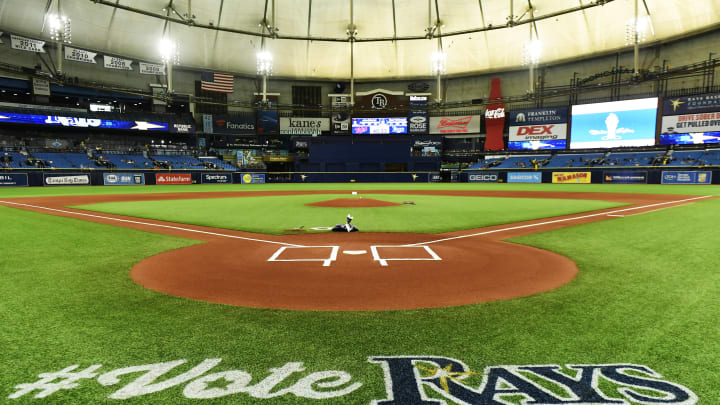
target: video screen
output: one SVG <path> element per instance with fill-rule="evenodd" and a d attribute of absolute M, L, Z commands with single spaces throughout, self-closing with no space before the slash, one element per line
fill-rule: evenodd
<path fill-rule="evenodd" d="M 555 140 L 531 141 L 512 141 L 508 142 L 508 148 L 511 150 L 536 150 L 559 149 L 566 149 L 566 139 L 557 139 Z"/>
<path fill-rule="evenodd" d="M 406 116 L 399 118 L 352 118 L 352 134 L 407 134 L 408 130 L 408 124 Z"/>
<path fill-rule="evenodd" d="M 655 138 L 658 103 L 658 98 L 648 98 L 632 100 L 582 105 L 573 105 L 572 110 L 570 149 L 601 148 L 606 148 L 636 146 L 649 146 L 655 144 Z"/>
<path fill-rule="evenodd" d="M 701 133 L 663 134 L 660 135 L 660 142 L 662 145 L 675 144 L 697 144 L 720 143 L 720 132 L 699 132 Z"/>

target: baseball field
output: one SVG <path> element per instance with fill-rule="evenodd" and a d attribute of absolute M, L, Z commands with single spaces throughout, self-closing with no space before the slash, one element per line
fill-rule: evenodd
<path fill-rule="evenodd" d="M 0 188 L 0 220 L 3 244 L 0 262 L 0 401 L 8 403 L 75 403 L 382 404 L 389 405 L 478 404 L 720 404 L 720 254 L 720 189 L 716 186 L 498 184 L 269 184 L 265 185 L 230 185 Z M 352 213 L 358 233 L 332 233 L 326 229 L 343 222 Z"/>

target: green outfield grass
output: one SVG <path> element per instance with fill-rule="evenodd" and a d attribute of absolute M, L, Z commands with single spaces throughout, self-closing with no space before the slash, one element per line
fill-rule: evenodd
<path fill-rule="evenodd" d="M 623 205 L 615 202 L 588 200 L 464 197 L 407 195 L 384 195 L 362 194 L 362 197 L 400 203 L 413 200 L 414 205 L 367 208 L 339 208 L 307 206 L 306 204 L 341 198 L 351 198 L 348 194 L 317 194 L 313 195 L 225 198 L 124 202 L 112 202 L 78 206 L 72 208 L 136 217 L 269 234 L 282 234 L 285 230 L 302 226 L 308 230 L 314 227 L 326 227 L 345 222 L 346 215 L 350 213 L 355 217 L 354 224 L 363 232 L 393 232 L 438 233 L 510 223 L 615 207 Z"/>
<path fill-rule="evenodd" d="M 375 312 L 309 312 L 254 309 L 212 304 L 159 294 L 133 283 L 127 274 L 132 265 L 150 255 L 198 243 L 190 240 L 8 208 L 0 207 L 3 243 L 0 261 L 0 403 L 100 403 L 169 404 L 190 403 L 247 404 L 366 404 L 387 398 L 382 366 L 366 361 L 369 356 L 424 355 L 451 357 L 462 361 L 475 371 L 494 365 L 634 363 L 651 367 L 666 380 L 690 388 L 700 399 L 698 404 L 720 404 L 720 324 L 716 321 L 720 300 L 720 257 L 716 251 L 720 241 L 720 198 L 682 206 L 517 238 L 512 241 L 558 252 L 577 262 L 581 273 L 568 286 L 526 298 L 442 309 Z M 165 381 L 209 359 L 223 359 L 210 373 L 241 369 L 252 375 L 254 385 L 288 362 L 302 362 L 306 371 L 295 373 L 277 386 L 273 392 L 289 387 L 311 372 L 342 369 L 363 386 L 340 398 L 313 400 L 288 394 L 263 400 L 242 392 L 210 400 L 191 400 L 182 395 L 189 382 L 124 401 L 110 400 L 109 396 L 142 375 L 143 371 L 121 376 L 118 384 L 103 387 L 96 378 L 79 380 L 76 388 L 58 391 L 43 399 L 32 398 L 38 391 L 10 400 L 18 384 L 37 382 L 39 373 L 54 372 L 76 364 L 82 369 L 98 364 L 100 374 L 119 368 L 184 359 L 188 361 L 155 381 Z M 599 387 L 611 398 L 621 398 L 616 386 L 603 382 Z M 485 377 L 473 374 L 464 382 L 477 388 Z M 425 388 L 428 397 L 441 399 L 440 395 Z M 210 385 L 224 388 L 229 383 L 220 381 Z"/>
<path fill-rule="evenodd" d="M 219 185 L 170 185 L 156 186 L 152 185 L 138 186 L 63 186 L 0 188 L 0 198 L 76 195 L 98 195 L 121 194 L 206 192 L 241 191 L 301 191 L 309 189 L 318 190 L 346 190 L 350 191 L 377 190 L 477 190 L 587 192 L 698 195 L 720 195 L 720 185 L 651 185 L 611 184 L 514 184 L 482 183 L 328 183 L 294 184 L 241 184 Z"/>

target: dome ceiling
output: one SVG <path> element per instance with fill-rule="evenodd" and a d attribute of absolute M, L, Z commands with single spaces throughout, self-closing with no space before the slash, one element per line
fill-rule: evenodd
<path fill-rule="evenodd" d="M 625 23 L 634 16 L 635 0 L 430 0 L 306 0 L 61 0 L 61 12 L 72 19 L 73 46 L 151 62 L 160 60 L 156 44 L 165 32 L 180 45 L 180 65 L 254 75 L 256 68 L 255 56 L 262 45 L 263 21 L 277 29 L 275 38 L 265 38 L 265 47 L 274 56 L 274 76 L 316 79 L 349 79 L 351 53 L 348 38 L 351 16 L 357 31 L 354 52 L 354 74 L 357 79 L 416 78 L 430 76 L 430 55 L 438 48 L 438 40 L 426 38 L 428 29 L 440 21 L 432 35 L 442 34 L 442 47 L 447 55 L 447 74 L 456 75 L 516 68 L 520 66 L 523 46 L 530 38 L 530 29 L 542 42 L 542 64 L 626 48 Z M 687 33 L 719 27 L 720 3 L 716 0 L 693 0 L 691 8 L 686 0 L 639 0 L 639 15 L 648 19 L 647 42 L 667 40 Z M 48 8 L 55 12 L 58 0 L 5 0 L 0 3 L 0 28 L 4 31 L 46 40 L 50 37 L 42 25 Z M 534 24 L 527 22 L 532 14 L 538 19 Z M 169 15 L 171 22 L 159 17 Z"/>

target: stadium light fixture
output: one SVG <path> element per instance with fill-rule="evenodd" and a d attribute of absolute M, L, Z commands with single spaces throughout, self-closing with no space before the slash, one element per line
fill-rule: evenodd
<path fill-rule="evenodd" d="M 539 39 L 535 39 L 525 43 L 523 46 L 522 55 L 522 66 L 532 65 L 536 65 L 539 63 L 542 53 L 542 43 Z"/>
<path fill-rule="evenodd" d="M 273 59 L 272 54 L 268 51 L 263 49 L 263 50 L 257 53 L 256 58 L 256 68 L 259 75 L 267 76 L 272 75 L 273 67 Z"/>
<path fill-rule="evenodd" d="M 432 74 L 436 75 L 441 74 L 445 74 L 447 71 L 447 54 L 441 50 L 438 50 L 433 52 L 431 56 L 431 70 Z"/>
<path fill-rule="evenodd" d="M 64 15 L 50 14 L 47 18 L 48 27 L 49 27 L 50 38 L 55 41 L 67 44 L 72 44 L 72 28 L 71 19 Z"/>
<path fill-rule="evenodd" d="M 649 25 L 649 20 L 647 16 L 641 16 L 643 17 L 632 18 L 628 19 L 625 25 L 625 45 L 634 45 L 637 37 L 637 43 L 641 43 L 646 41 L 647 37 L 647 29 Z"/>
<path fill-rule="evenodd" d="M 163 63 L 170 64 L 179 64 L 179 52 L 176 43 L 168 38 L 164 37 L 159 41 L 158 46 L 158 50 L 162 59 Z"/>

